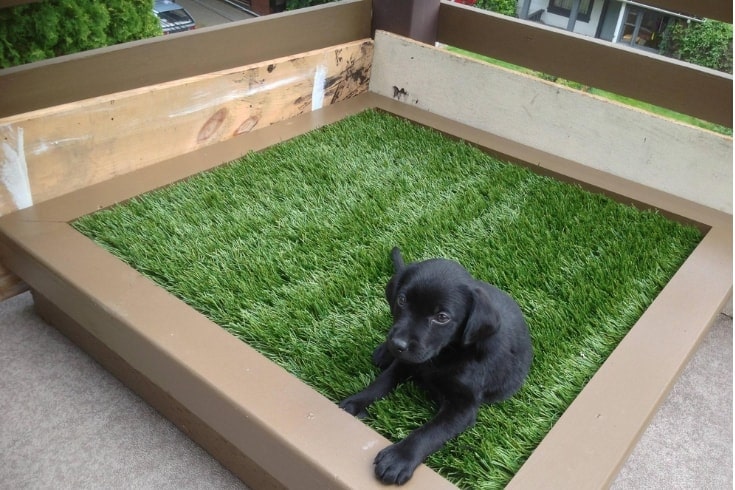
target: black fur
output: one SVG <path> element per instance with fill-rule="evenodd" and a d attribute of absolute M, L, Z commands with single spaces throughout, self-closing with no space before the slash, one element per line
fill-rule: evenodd
<path fill-rule="evenodd" d="M 411 478 L 416 467 L 447 441 L 474 424 L 480 406 L 485 403 L 499 402 L 513 395 L 522 385 L 528 373 L 533 354 L 528 328 L 518 305 L 508 294 L 489 284 L 475 279 L 458 263 L 443 259 L 433 259 L 405 265 L 398 247 L 391 253 L 395 272 L 386 287 L 386 296 L 394 321 L 385 342 L 378 346 L 373 353 L 373 362 L 383 370 L 373 383 L 362 391 L 342 401 L 339 406 L 357 417 L 365 417 L 366 407 L 389 393 L 402 381 L 411 378 L 424 388 L 440 405 L 435 417 L 403 440 L 380 451 L 375 458 L 375 471 L 378 478 L 385 483 L 403 484 Z"/>

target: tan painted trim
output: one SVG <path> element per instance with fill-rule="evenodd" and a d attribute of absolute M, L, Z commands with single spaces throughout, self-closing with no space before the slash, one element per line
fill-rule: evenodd
<path fill-rule="evenodd" d="M 684 13 L 695 16 L 708 18 L 730 23 L 733 21 L 733 7 L 732 2 L 724 0 L 645 0 L 639 3 L 643 3 L 671 11 Z"/>
<path fill-rule="evenodd" d="M 285 488 L 255 464 L 251 459 L 222 436 L 213 430 L 185 406 L 146 377 L 74 320 L 35 290 L 33 296 L 35 311 L 46 321 L 54 326 L 125 384 L 136 392 L 160 413 L 173 422 L 184 433 L 222 461 L 224 465 L 253 488 L 262 489 L 281 489 Z"/>
<path fill-rule="evenodd" d="M 0 248 L 4 261 L 39 293 L 162 391 L 170 394 L 184 407 L 287 488 L 311 489 L 338 488 L 381 488 L 371 472 L 375 448 L 388 444 L 383 438 L 247 346 L 176 299 L 72 229 L 66 221 L 97 208 L 225 162 L 250 150 L 265 147 L 363 108 L 362 98 L 343 104 L 255 132 L 244 134 L 232 140 L 57 198 L 0 219 L 5 235 Z M 414 476 L 417 488 L 452 488 L 448 483 L 424 467 Z M 105 270 L 103 284 L 95 282 L 103 278 L 98 271 Z M 28 260 L 30 256 L 43 257 L 42 261 Z"/>
<path fill-rule="evenodd" d="M 371 4 L 369 0 L 344 0 L 337 3 L 266 16 L 182 33 L 118 45 L 56 58 L 0 71 L 0 118 L 85 99 L 269 60 L 370 37 Z"/>
<path fill-rule="evenodd" d="M 382 488 L 372 476 L 372 456 L 386 441 L 374 432 L 228 334 L 69 227 L 68 220 L 230 160 L 249 150 L 257 150 L 369 107 L 382 108 L 549 172 L 580 181 L 583 185 L 610 189 L 610 193 L 645 206 L 664 206 L 669 213 L 697 223 L 709 233 L 700 245 L 511 482 L 515 488 L 597 488 L 609 481 L 700 338 L 732 292 L 732 222 L 730 216 L 438 116 L 397 101 L 372 94 L 364 95 L 137 171 L 46 202 L 0 219 L 0 254 L 8 265 L 54 306 L 42 305 L 42 311 L 59 311 L 138 372 L 217 434 L 276 480 L 290 488 Z M 451 487 L 423 465 L 406 488 L 436 488 Z M 217 448 L 207 447 L 216 456 L 222 456 Z"/>
<path fill-rule="evenodd" d="M 440 8 L 438 41 L 447 44 L 570 80 L 644 101 L 732 128 L 733 84 L 731 75 L 685 63 L 676 60 L 530 22 L 486 11 L 481 11 L 443 0 Z"/>

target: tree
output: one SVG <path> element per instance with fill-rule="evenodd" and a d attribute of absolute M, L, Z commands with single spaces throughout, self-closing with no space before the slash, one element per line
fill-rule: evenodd
<path fill-rule="evenodd" d="M 0 9 L 0 68 L 8 67 L 71 53 L 154 36 L 161 34 L 160 24 L 152 9 L 152 0 L 44 0 L 46 1 Z"/>
<path fill-rule="evenodd" d="M 478 0 L 475 4 L 476 7 L 513 17 L 517 17 L 516 6 L 516 0 Z"/>
<path fill-rule="evenodd" d="M 688 24 L 683 22 L 674 23 L 667 28 L 663 37 L 660 50 L 662 54 L 680 59 L 685 61 L 732 74 L 733 70 L 733 28 L 731 24 L 706 19 L 701 22 L 693 22 Z"/>

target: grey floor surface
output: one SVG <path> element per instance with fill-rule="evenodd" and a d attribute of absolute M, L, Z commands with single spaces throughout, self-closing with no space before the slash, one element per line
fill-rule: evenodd
<path fill-rule="evenodd" d="M 232 489 L 244 487 L 233 475 L 65 338 L 34 314 L 31 296 L 27 293 L 0 303 L 0 489 Z M 727 315 L 721 314 L 649 427 L 613 485 L 617 489 L 732 489 L 732 307 Z"/>

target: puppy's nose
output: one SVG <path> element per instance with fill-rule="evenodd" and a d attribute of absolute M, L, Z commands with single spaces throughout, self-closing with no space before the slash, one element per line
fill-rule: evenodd
<path fill-rule="evenodd" d="M 401 353 L 407 350 L 408 346 L 408 342 L 406 340 L 398 338 L 394 338 L 390 340 L 393 348 L 395 352 Z"/>

